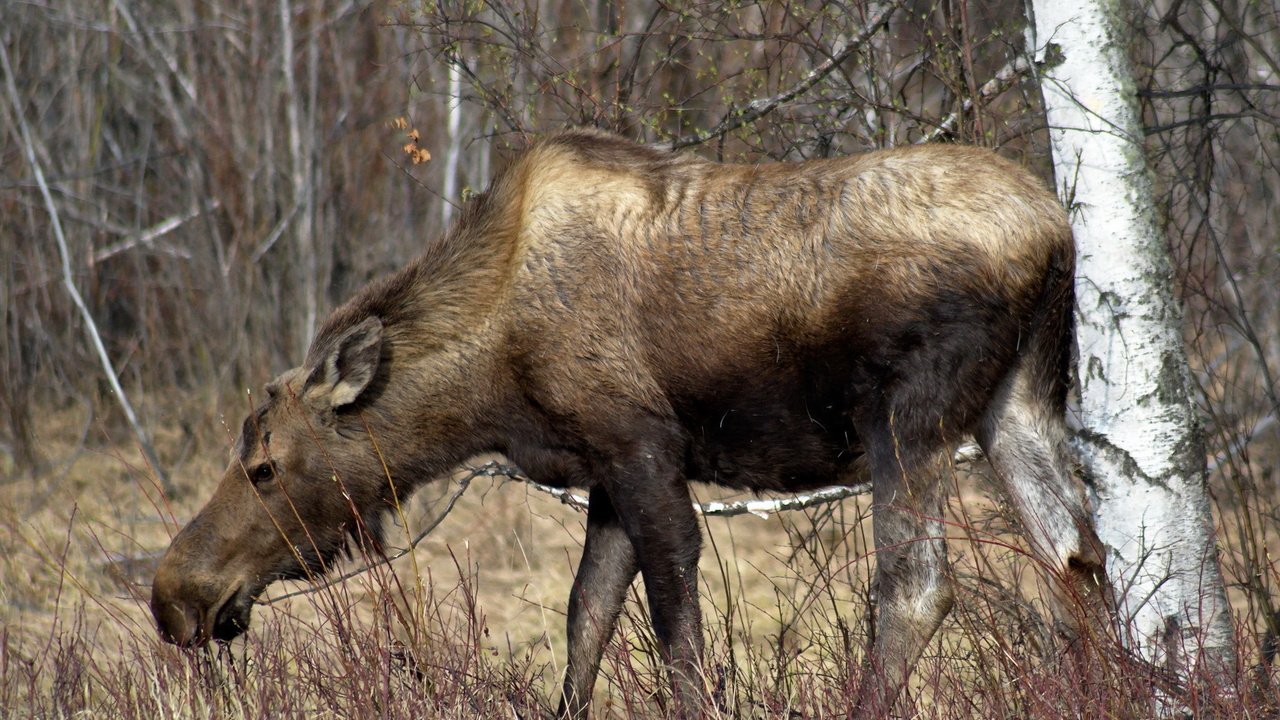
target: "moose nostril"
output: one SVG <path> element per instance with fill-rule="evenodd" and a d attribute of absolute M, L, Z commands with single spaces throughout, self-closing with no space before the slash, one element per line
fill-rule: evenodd
<path fill-rule="evenodd" d="M 161 637 L 166 641 L 186 648 L 198 642 L 200 615 L 196 608 L 183 602 L 165 600 L 153 596 L 152 609 Z"/>

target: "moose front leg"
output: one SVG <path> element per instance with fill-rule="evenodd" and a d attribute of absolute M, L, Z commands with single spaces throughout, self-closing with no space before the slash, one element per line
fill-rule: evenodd
<path fill-rule="evenodd" d="M 703 643 L 698 591 L 698 562 L 701 544 L 701 534 L 686 482 L 672 456 L 651 445 L 641 444 L 627 461 L 615 464 L 607 488 L 620 522 L 635 549 L 637 563 L 644 582 L 655 632 L 671 674 L 673 717 L 693 718 L 702 716 L 705 698 L 702 667 Z"/>
<path fill-rule="evenodd" d="M 587 533 L 582 556 L 575 579 L 568 606 L 568 659 L 558 717 L 575 720 L 585 719 L 604 648 L 613 634 L 626 592 L 637 572 L 636 558 L 632 544 L 622 527 L 607 491 L 598 486 L 591 490 L 587 521 Z"/>

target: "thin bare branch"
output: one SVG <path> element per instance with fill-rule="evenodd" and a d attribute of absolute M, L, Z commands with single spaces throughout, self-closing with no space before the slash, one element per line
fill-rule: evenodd
<path fill-rule="evenodd" d="M 92 256 L 93 262 L 98 263 L 138 246 L 150 246 L 154 241 L 175 230 L 203 213 L 204 209 L 196 208 L 183 215 L 172 216 L 132 236 L 112 244 L 96 252 Z M 209 210 L 216 209 L 221 204 L 215 199 L 209 206 Z M 183 257 L 189 257 L 189 253 L 183 252 Z"/>
<path fill-rule="evenodd" d="M 1206 125 L 1228 120 L 1252 119 L 1271 126 L 1280 126 L 1280 120 L 1266 113 L 1250 110 L 1235 112 L 1206 114 L 1154 126 L 1143 126 L 1143 133 L 1148 136 L 1162 133 L 1187 126 Z"/>
<path fill-rule="evenodd" d="M 978 89 L 977 98 L 985 100 L 998 96 L 1018 83 L 1031 70 L 1031 65 L 1025 57 L 1018 56 L 1005 65 L 990 79 Z M 963 112 L 967 112 L 975 105 L 975 97 L 966 95 L 962 104 L 962 110 L 948 114 L 936 127 L 924 135 L 917 143 L 923 144 L 934 141 L 951 131 Z"/>
<path fill-rule="evenodd" d="M 271 598 L 259 600 L 259 604 L 268 605 L 295 597 L 314 593 L 332 587 L 377 568 L 388 564 L 412 552 L 450 513 L 460 498 L 467 490 L 471 481 L 477 477 L 492 474 L 485 471 L 489 466 L 473 469 L 470 473 L 459 480 L 459 487 L 448 500 L 445 507 L 436 518 L 418 533 L 406 547 L 389 556 L 384 556 L 361 567 L 325 581 L 300 590 Z"/>
<path fill-rule="evenodd" d="M 23 149 L 46 205 L 51 227 L 61 260 L 63 284 L 85 323 L 91 344 L 100 361 L 108 381 L 147 461 L 166 493 L 172 495 L 175 489 L 160 462 L 123 388 L 119 382 L 117 373 L 103 343 L 95 321 L 76 285 L 70 263 L 70 253 L 60 220 L 58 211 L 37 156 L 35 143 L 28 127 L 6 47 L 7 40 L 0 44 L 0 63 L 3 67 L 7 92 L 23 143 Z"/>
<path fill-rule="evenodd" d="M 688 137 L 678 138 L 667 144 L 672 150 L 702 144 L 725 135 L 765 116 L 783 104 L 789 102 L 807 91 L 828 75 L 847 59 L 862 48 L 888 21 L 892 15 L 901 5 L 900 1 L 887 4 L 863 27 L 862 32 L 825 61 L 816 66 L 798 82 L 783 92 L 772 96 L 753 100 L 743 108 L 732 110 L 713 128 Z"/>
<path fill-rule="evenodd" d="M 1140 89 L 1136 92 L 1139 97 L 1162 98 L 1197 97 L 1209 93 L 1224 91 L 1236 91 L 1240 92 L 1255 91 L 1266 91 L 1275 92 L 1280 91 L 1280 85 L 1264 83 L 1216 83 L 1214 84 L 1203 84 L 1186 88 L 1163 90 Z"/>

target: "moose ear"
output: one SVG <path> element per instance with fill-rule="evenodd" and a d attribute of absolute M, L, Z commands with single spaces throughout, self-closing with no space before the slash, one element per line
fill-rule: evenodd
<path fill-rule="evenodd" d="M 379 365 L 382 341 L 382 323 L 378 318 L 371 316 L 345 331 L 313 370 L 307 380 L 307 394 L 312 394 L 331 408 L 338 408 L 354 402 L 374 378 Z"/>

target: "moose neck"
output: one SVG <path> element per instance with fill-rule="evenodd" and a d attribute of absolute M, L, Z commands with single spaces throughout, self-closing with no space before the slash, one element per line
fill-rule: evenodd
<path fill-rule="evenodd" d="M 318 334 L 313 355 L 326 337 L 373 316 L 382 321 L 382 360 L 371 398 L 359 409 L 402 498 L 422 483 L 447 473 L 472 456 L 498 447 L 488 430 L 493 408 L 503 404 L 504 375 L 492 349 L 500 346 L 495 337 L 500 331 L 496 316 L 511 264 L 511 249 L 498 234 L 478 234 L 465 217 L 461 224 L 403 270 L 373 283 L 333 314 Z"/>
<path fill-rule="evenodd" d="M 432 351 L 394 365 L 382 395 L 370 409 L 377 418 L 369 427 L 401 496 L 406 495 L 424 483 L 443 476 L 473 456 L 500 448 L 492 429 L 492 408 L 502 404 L 502 382 L 497 360 L 487 349 L 488 345 L 479 336 L 442 344 Z"/>

